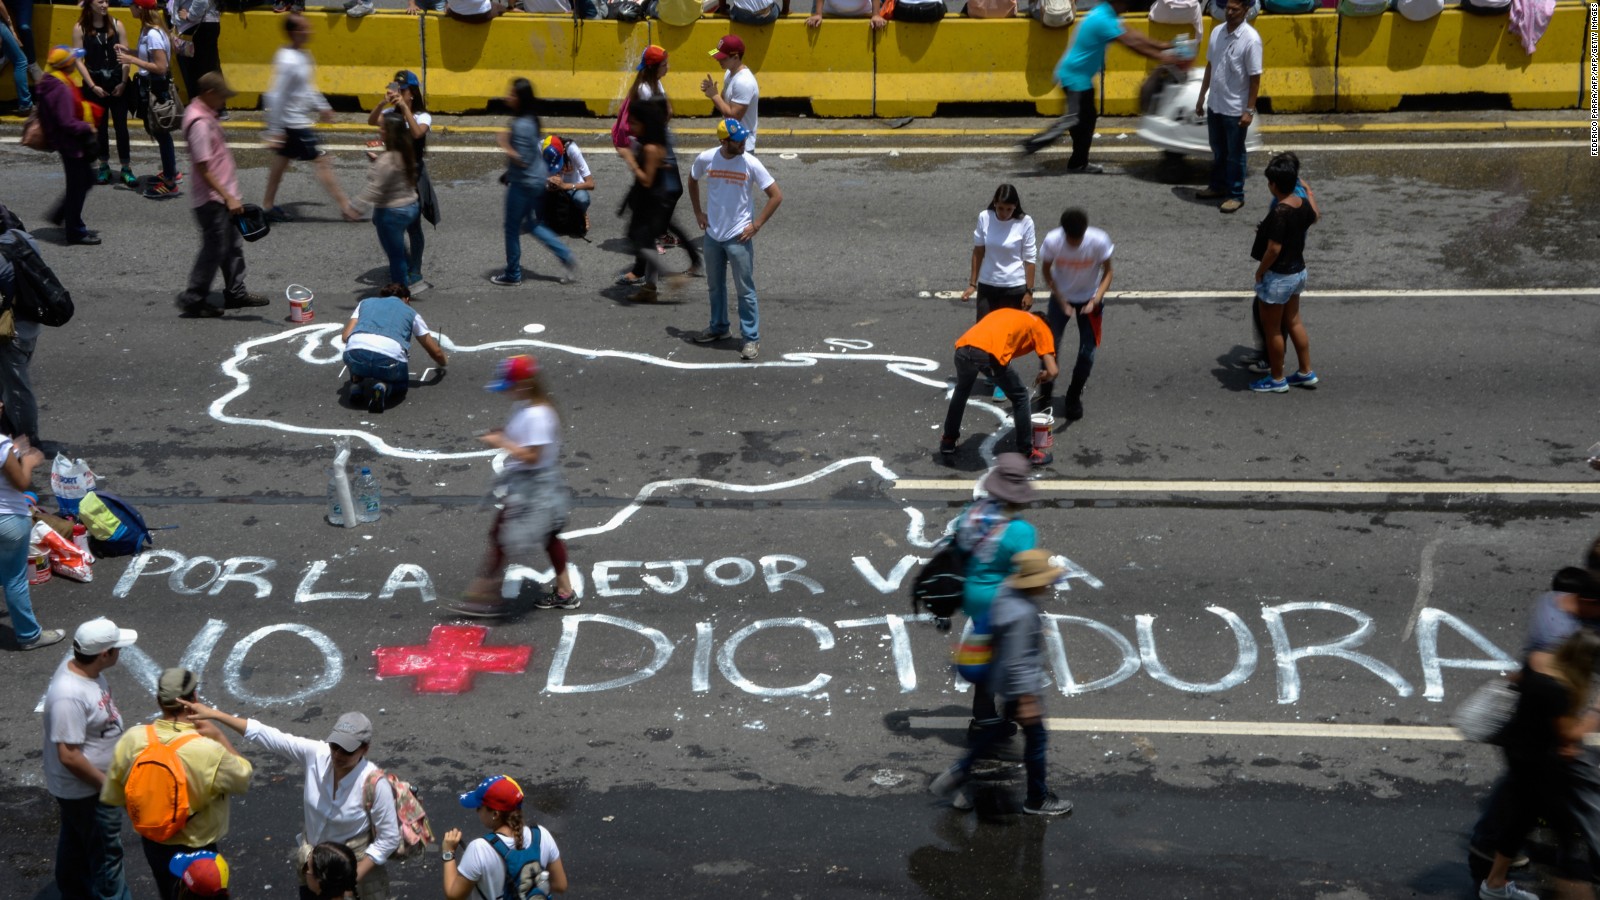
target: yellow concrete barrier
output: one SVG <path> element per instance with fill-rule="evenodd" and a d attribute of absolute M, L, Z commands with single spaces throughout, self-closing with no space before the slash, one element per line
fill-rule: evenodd
<path fill-rule="evenodd" d="M 1339 17 L 1329 10 L 1305 15 L 1261 15 L 1252 23 L 1263 39 L 1263 74 L 1260 96 L 1267 99 L 1262 105 L 1279 114 L 1329 112 L 1335 108 L 1336 73 L 1334 68 L 1338 41 Z M 1139 88 L 1157 63 L 1116 47 L 1108 49 L 1102 108 L 1105 115 L 1137 115 Z M 1142 15 L 1131 15 L 1124 18 L 1124 26 L 1143 30 L 1156 40 L 1169 41 L 1192 30 L 1187 26 L 1148 22 Z M 1196 66 L 1204 67 L 1210 31 L 1217 23 L 1208 17 Z"/>
<path fill-rule="evenodd" d="M 469 25 L 439 16 L 427 15 L 424 30 L 428 58 L 427 87 L 431 107 L 445 112 L 483 108 L 489 99 L 504 96 L 512 79 L 525 76 L 533 82 L 536 94 L 542 99 L 580 101 L 596 116 L 612 114 L 631 80 L 635 64 L 649 42 L 649 24 L 600 20 L 574 21 L 570 16 L 517 14 L 508 14 L 486 25 Z"/>
<path fill-rule="evenodd" d="M 1065 101 L 1051 75 L 1068 42 L 1069 29 L 1048 29 L 1029 19 L 1000 19 L 978 20 L 950 18 L 933 24 L 891 22 L 879 38 L 877 47 L 876 114 L 883 117 L 932 116 L 940 103 L 1032 101 L 1040 114 L 1060 115 Z"/>
<path fill-rule="evenodd" d="M 1526 109 L 1576 108 L 1585 62 L 1586 9 L 1581 5 L 1561 4 L 1532 57 L 1525 53 L 1518 38 L 1509 33 L 1507 16 L 1477 16 L 1449 8 L 1434 19 L 1415 23 L 1391 12 L 1376 17 L 1344 18 L 1339 27 L 1337 108 L 1341 111 L 1387 111 L 1395 108 L 1406 95 L 1446 95 L 1479 92 L 1509 95 L 1513 108 Z"/>
<path fill-rule="evenodd" d="M 668 50 L 671 66 L 664 85 L 678 115 L 712 116 L 712 105 L 700 89 L 703 78 L 710 73 L 720 87 L 722 78 L 720 64 L 708 55 L 723 35 L 737 34 L 746 44 L 746 63 L 757 76 L 762 102 L 784 99 L 809 100 L 814 114 L 831 117 L 867 117 L 873 115 L 874 38 L 866 20 L 834 18 L 815 29 L 806 29 L 803 16 L 788 16 L 768 26 L 745 26 L 722 19 L 702 19 L 688 26 L 671 26 L 658 21 L 651 22 L 652 41 Z"/>

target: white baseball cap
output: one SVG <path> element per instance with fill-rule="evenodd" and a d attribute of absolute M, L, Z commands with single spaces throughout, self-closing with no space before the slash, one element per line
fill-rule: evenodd
<path fill-rule="evenodd" d="M 137 639 L 137 632 L 120 628 L 109 619 L 102 617 L 84 623 L 78 627 L 74 635 L 74 648 L 77 652 L 87 655 L 97 655 L 113 648 L 125 648 L 133 645 Z"/>

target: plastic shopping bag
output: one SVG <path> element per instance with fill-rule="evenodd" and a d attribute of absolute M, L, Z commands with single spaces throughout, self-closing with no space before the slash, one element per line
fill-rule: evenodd
<path fill-rule="evenodd" d="M 44 522 L 36 522 L 31 537 L 31 548 L 34 552 L 48 555 L 51 571 L 55 574 L 72 580 L 86 583 L 92 581 L 92 555 L 75 545 L 71 540 L 64 538 Z"/>
<path fill-rule="evenodd" d="M 96 477 L 83 459 L 70 459 L 58 452 L 51 469 L 51 487 L 60 511 L 65 515 L 76 515 L 79 503 L 85 495 L 96 488 Z"/>

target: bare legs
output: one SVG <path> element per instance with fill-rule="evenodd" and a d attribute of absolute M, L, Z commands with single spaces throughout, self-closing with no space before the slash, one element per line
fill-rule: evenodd
<path fill-rule="evenodd" d="M 1294 346 L 1299 365 L 1298 372 L 1303 375 L 1313 372 L 1309 352 L 1309 338 L 1300 316 L 1300 294 L 1291 296 L 1287 304 L 1280 305 L 1257 302 L 1266 344 L 1267 358 L 1273 380 L 1283 380 L 1286 348 L 1284 334 L 1286 330 Z"/>

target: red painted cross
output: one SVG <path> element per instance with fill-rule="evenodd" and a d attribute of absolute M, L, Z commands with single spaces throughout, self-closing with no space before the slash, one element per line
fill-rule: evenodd
<path fill-rule="evenodd" d="M 525 670 L 532 653 L 531 646 L 483 647 L 489 628 L 478 626 L 437 625 L 431 630 L 427 645 L 414 646 L 380 647 L 375 650 L 378 678 L 416 676 L 416 692 L 458 694 L 471 689 L 475 674 L 481 672 L 520 674 Z"/>

